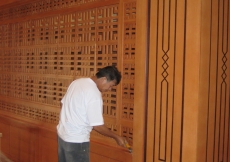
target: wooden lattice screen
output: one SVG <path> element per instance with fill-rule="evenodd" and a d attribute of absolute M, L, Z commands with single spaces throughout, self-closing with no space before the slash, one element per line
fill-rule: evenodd
<path fill-rule="evenodd" d="M 29 120 L 56 125 L 59 119 L 60 101 L 66 91 L 69 84 L 75 79 L 81 77 L 91 77 L 99 68 L 109 65 L 116 65 L 122 72 L 122 79 L 121 84 L 110 92 L 103 94 L 104 104 L 104 116 L 106 125 L 115 132 L 127 138 L 127 139 L 132 146 L 132 141 L 134 101 L 135 58 L 136 4 L 135 0 L 109 0 L 39 0 L 12 7 L 1 8 L 0 13 L 0 94 L 0 114 L 6 113 L 20 119 L 25 118 Z M 98 136 L 103 143 L 102 136 L 94 132 L 92 136 Z"/>

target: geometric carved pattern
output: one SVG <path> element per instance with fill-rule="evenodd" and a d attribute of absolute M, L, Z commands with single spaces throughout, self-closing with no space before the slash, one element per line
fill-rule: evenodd
<path fill-rule="evenodd" d="M 46 12 L 60 9 L 64 8 L 73 7 L 78 7 L 95 2 L 105 1 L 103 0 L 41 0 L 41 1 L 30 3 L 28 3 L 19 7 L 13 7 L 9 9 L 5 9 L 1 10 L 0 15 L 0 20 L 9 19 L 25 16 L 37 14 Z"/>
<path fill-rule="evenodd" d="M 97 41 L 104 41 L 115 42 L 113 41 L 117 40 L 118 28 L 118 7 L 117 5 L 115 6 L 108 7 L 108 6 L 100 8 L 97 11 L 97 20 L 98 18 L 97 25 L 97 31 L 96 35 L 97 37 Z"/>
<path fill-rule="evenodd" d="M 179 5 L 171 1 L 152 1 L 150 12 L 150 31 L 151 35 L 150 42 L 149 69 L 148 106 L 148 120 L 146 149 L 149 149 L 146 156 L 148 161 L 183 161 L 190 158 L 185 158 L 184 143 L 191 139 L 186 124 L 192 125 L 193 123 L 187 122 L 190 117 L 194 119 L 193 109 L 185 106 L 193 102 L 192 98 L 190 102 L 190 95 L 186 88 L 187 80 L 185 79 L 188 75 L 190 81 L 194 79 L 193 76 L 186 74 L 185 70 L 193 70 L 193 63 L 195 63 L 195 58 L 190 64 L 184 63 L 191 60 L 185 58 L 193 53 L 187 52 L 188 46 L 179 47 L 179 43 L 183 42 L 183 37 L 191 37 L 193 33 L 186 33 L 186 23 L 190 21 L 193 16 L 188 16 L 190 20 L 183 19 L 179 20 L 178 17 L 187 15 L 186 5 L 182 6 L 183 11 L 172 5 Z M 214 161 L 229 161 L 229 81 L 228 76 L 229 54 L 228 49 L 229 41 L 229 1 L 225 0 L 224 1 L 214 0 L 211 2 L 207 1 L 207 6 L 203 7 L 206 10 L 200 15 L 202 20 L 201 37 L 201 64 L 199 64 L 199 91 L 197 91 L 199 95 L 197 110 L 199 111 L 197 127 L 192 127 L 198 129 L 198 138 L 194 140 L 194 146 L 199 146 L 197 159 L 207 162 Z"/>
<path fill-rule="evenodd" d="M 159 137 L 160 135 L 159 142 L 159 147 L 158 145 L 159 151 L 159 156 L 158 158 L 163 161 L 166 161 L 166 150 L 165 148 L 167 144 L 167 136 L 169 132 L 169 131 L 166 129 L 170 127 L 170 124 L 167 122 L 169 118 L 168 116 L 173 114 L 169 114 L 168 111 L 169 108 L 167 103 L 168 103 L 169 94 L 167 93 L 169 90 L 168 75 L 169 75 L 167 71 L 169 66 L 167 61 L 169 61 L 169 54 L 168 54 L 171 49 L 170 48 L 170 42 L 169 40 L 170 36 L 170 32 L 169 34 L 171 24 L 170 17 L 170 11 L 169 7 L 171 2 L 168 1 L 163 4 L 165 4 L 163 8 L 164 8 L 162 12 L 163 12 L 162 29 L 161 37 L 162 41 L 161 54 L 162 61 L 158 61 L 163 63 L 161 64 L 162 72 L 161 74 L 162 78 L 160 87 L 161 87 L 160 97 L 160 101 L 159 101 L 161 106 L 159 107 L 160 111 L 159 132 Z"/>
<path fill-rule="evenodd" d="M 118 11 L 118 6 L 112 6 L 110 7 L 103 7 L 97 10 L 97 16 L 98 20 L 96 26 L 96 39 L 97 43 L 96 50 L 97 59 L 96 61 L 98 69 L 108 65 L 116 65 L 118 60 Z"/>
<path fill-rule="evenodd" d="M 230 123 L 229 94 L 229 46 L 229 16 L 229 1 L 226 0 L 222 1 L 216 1 L 211 2 L 211 12 L 210 10 L 211 18 L 210 22 L 212 22 L 211 27 L 209 33 L 216 33 L 216 35 L 211 35 L 210 42 L 210 49 L 212 49 L 209 54 L 210 56 L 209 60 L 213 60 L 211 59 L 215 57 L 214 61 L 210 61 L 209 64 L 210 69 L 209 76 L 210 76 L 209 80 L 208 87 L 211 93 L 209 95 L 209 102 L 207 122 L 208 123 L 207 130 L 207 140 L 205 141 L 207 150 L 206 151 L 206 156 L 205 162 L 214 161 L 229 161 L 230 143 L 229 139 L 230 137 Z"/>
<path fill-rule="evenodd" d="M 124 4 L 124 29 L 123 34 L 124 32 L 123 39 L 124 43 L 123 54 L 123 74 L 122 72 L 123 79 L 122 90 L 123 88 L 122 95 L 122 99 L 123 97 L 122 104 L 122 119 L 127 119 L 132 121 L 133 120 L 134 104 L 133 106 L 134 100 L 134 90 L 135 70 L 135 53 L 136 23 L 136 2 L 127 2 L 125 3 Z"/>
<path fill-rule="evenodd" d="M 96 40 L 96 20 L 97 22 L 96 13 L 96 9 L 90 9 L 92 10 L 82 11 L 78 12 L 77 15 L 77 36 L 77 41 L 80 42 L 87 42 L 92 44 L 90 45 L 94 45 L 94 44 Z"/>
<path fill-rule="evenodd" d="M 103 0 L 44 0 L 25 4 L 20 6 L 4 9 L 0 11 L 0 20 L 3 20 L 0 24 L 0 95 L 6 97 L 14 98 L 18 100 L 26 100 L 31 102 L 35 105 L 44 104 L 48 106 L 60 108 L 60 101 L 66 92 L 68 85 L 76 78 L 93 76 L 97 70 L 108 65 L 115 65 L 122 71 L 121 94 L 118 95 L 117 86 L 109 92 L 103 93 L 103 115 L 109 120 L 105 122 L 112 131 L 122 134 L 131 140 L 134 102 L 135 48 L 136 20 L 136 3 L 132 2 L 124 2 L 124 9 L 122 13 L 123 19 L 119 20 L 121 16 L 118 14 L 119 8 L 119 4 L 110 5 L 100 7 Z M 1 101 L 0 110 L 11 112 L 17 115 L 28 117 L 31 119 L 57 124 L 59 115 L 55 112 L 27 106 L 22 104 L 10 103 L 6 101 Z M 129 119 L 129 127 L 122 131 L 120 129 L 121 125 L 115 125 L 117 119 Z M 63 13 L 56 14 L 57 10 L 77 7 L 69 13 L 65 9 Z M 93 2 L 98 7 L 86 7 Z M 34 19 L 22 19 L 25 18 L 34 14 Z M 43 17 L 35 17 L 41 13 L 45 15 Z M 16 18 L 22 20 L 19 22 L 15 22 Z M 116 102 L 119 97 L 122 102 Z M 56 13 L 45 16 L 50 12 Z M 5 25 L 4 20 L 9 20 Z M 83 5 L 86 9 L 80 9 Z"/>
<path fill-rule="evenodd" d="M 128 2 L 124 3 L 124 13 L 125 11 L 124 16 L 125 21 L 135 21 L 136 19 L 136 1 L 132 1 L 134 2 Z"/>
<path fill-rule="evenodd" d="M 103 114 L 107 116 L 114 116 L 115 118 L 116 114 L 116 106 L 117 108 L 116 104 L 117 106 L 116 97 L 116 90 L 114 87 L 111 92 L 103 93 Z"/>
<path fill-rule="evenodd" d="M 172 1 L 167 0 L 165 1 L 156 1 L 152 3 L 150 11 L 151 12 L 150 25 L 151 30 L 149 62 L 149 67 L 148 100 L 148 109 L 147 144 L 146 148 L 151 148 L 147 156 L 148 160 L 146 161 L 176 161 L 178 160 L 172 159 L 173 155 L 180 156 L 180 153 L 177 149 L 181 147 L 181 125 L 182 121 L 180 116 L 182 107 L 178 103 L 181 101 L 180 94 L 184 91 L 175 86 L 181 82 L 175 79 L 183 76 L 183 71 L 184 57 L 181 53 L 177 55 L 175 51 L 178 40 L 173 39 L 175 38 L 179 32 L 182 36 L 184 33 L 183 28 L 177 33 L 174 32 L 177 23 L 176 19 L 178 15 L 174 14 L 178 12 L 177 7 L 174 7 Z M 187 23 L 180 21 L 182 25 Z M 179 60 L 176 65 L 175 60 Z M 176 131 L 173 129 L 178 128 Z M 179 73 L 175 73 L 176 70 Z M 179 14 L 184 14 L 183 12 Z"/>
<path fill-rule="evenodd" d="M 61 15 L 59 17 L 59 33 L 60 31 L 59 35 L 60 39 L 59 37 L 59 43 L 72 42 L 76 42 L 76 14 L 74 13 L 75 14 L 71 14 Z"/>
<path fill-rule="evenodd" d="M 118 6 L 116 5 L 114 6 L 108 7 L 102 7 L 98 9 L 96 15 L 97 15 L 96 28 L 96 36 L 95 38 L 97 43 L 96 48 L 96 65 L 98 69 L 108 65 L 117 65 L 118 57 Z M 103 99 L 104 103 L 103 108 L 103 114 L 106 116 L 111 116 L 116 117 L 116 109 L 117 105 L 116 98 L 117 92 L 115 87 L 112 91 L 104 93 L 103 94 Z"/>
<path fill-rule="evenodd" d="M 95 47 L 93 46 L 78 46 L 77 49 L 76 56 L 77 54 L 75 61 L 76 59 L 75 71 L 77 76 L 92 76 L 94 72 L 95 62 Z"/>
<path fill-rule="evenodd" d="M 0 102 L 0 110 L 7 111 L 7 113 L 11 113 L 17 115 L 19 115 L 23 117 L 32 119 L 50 123 L 57 124 L 59 120 L 59 113 L 54 112 L 45 110 L 37 109 L 39 108 L 34 108 L 24 105 L 20 105 L 12 103 L 1 101 Z"/>
<path fill-rule="evenodd" d="M 60 101 L 61 99 L 64 95 L 66 91 L 68 86 L 72 80 L 68 79 L 49 78 L 33 76 L 17 75 L 1 74 L 0 77 L 1 81 L 0 82 L 0 93 L 1 95 L 5 95 L 11 97 L 19 98 L 42 103 L 47 104 L 58 106 L 60 105 Z"/>
<path fill-rule="evenodd" d="M 133 117 L 134 105 L 132 101 L 134 100 L 134 84 L 127 83 L 125 84 L 124 82 L 123 87 L 123 96 L 122 94 L 123 101 L 122 118 L 129 119 L 133 120 Z"/>
<path fill-rule="evenodd" d="M 122 114 L 122 118 L 130 119 L 133 120 L 134 105 L 133 103 L 124 103 L 123 105 Z"/>

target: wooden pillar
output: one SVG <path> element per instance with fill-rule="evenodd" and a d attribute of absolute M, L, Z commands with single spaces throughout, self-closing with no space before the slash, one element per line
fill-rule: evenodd
<path fill-rule="evenodd" d="M 148 0 L 137 0 L 137 14 L 136 23 L 137 21 L 136 29 L 137 27 L 136 34 L 136 44 L 135 67 L 135 79 L 134 112 L 134 116 L 133 123 L 134 121 L 133 138 L 133 162 L 140 162 L 145 161 L 145 148 L 146 142 L 145 144 L 146 118 L 147 95 L 147 65 L 147 59 L 149 45 L 148 42 L 148 23 L 149 14 L 148 7 L 149 3 Z"/>

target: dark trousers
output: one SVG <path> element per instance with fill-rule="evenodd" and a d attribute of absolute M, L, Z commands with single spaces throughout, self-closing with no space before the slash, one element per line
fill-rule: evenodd
<path fill-rule="evenodd" d="M 88 162 L 90 161 L 89 154 L 89 146 L 90 148 L 89 142 L 79 143 L 72 143 L 63 141 L 59 136 L 58 138 L 58 162 Z"/>

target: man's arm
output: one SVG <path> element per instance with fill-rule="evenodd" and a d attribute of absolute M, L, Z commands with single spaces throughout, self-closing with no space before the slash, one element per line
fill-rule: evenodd
<path fill-rule="evenodd" d="M 110 130 L 104 125 L 100 125 L 98 126 L 93 126 L 93 129 L 99 133 L 106 136 L 110 137 L 116 140 L 117 144 L 121 146 L 125 147 L 126 142 L 127 143 L 125 139 L 122 137 L 116 134 Z"/>

